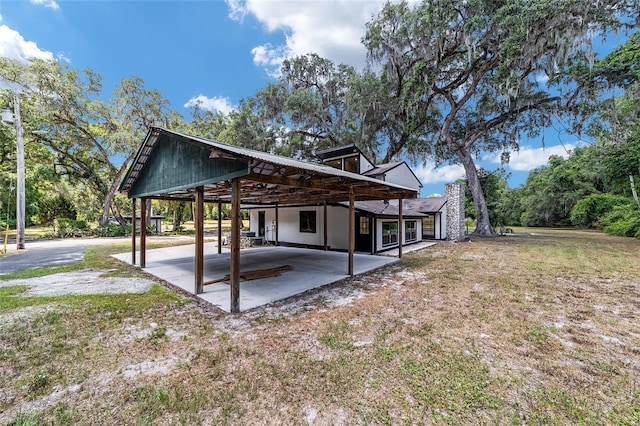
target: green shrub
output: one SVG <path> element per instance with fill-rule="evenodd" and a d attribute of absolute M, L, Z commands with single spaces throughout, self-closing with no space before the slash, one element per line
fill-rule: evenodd
<path fill-rule="evenodd" d="M 114 224 L 109 224 L 100 227 L 95 230 L 95 235 L 99 237 L 111 237 L 131 235 L 132 225 L 130 224 L 121 225 L 116 223 Z"/>
<path fill-rule="evenodd" d="M 54 224 L 56 237 L 61 238 L 65 238 L 80 237 L 85 236 L 91 233 L 91 231 L 89 227 L 85 221 L 72 219 L 58 218 L 60 219 L 55 219 Z"/>
<path fill-rule="evenodd" d="M 16 225 L 16 220 L 12 218 L 9 218 L 8 222 L 9 226 L 11 229 L 15 229 Z M 4 231 L 7 225 L 7 221 L 5 220 L 0 220 L 0 228 Z"/>
<path fill-rule="evenodd" d="M 603 217 L 601 221 L 605 233 L 612 235 L 640 238 L 640 209 L 630 204 L 625 206 L 617 206 L 608 214 Z"/>
<path fill-rule="evenodd" d="M 634 201 L 627 197 L 609 194 L 593 194 L 583 198 L 576 203 L 571 212 L 571 222 L 574 226 L 578 226 L 587 228 L 594 227 L 602 227 L 601 219 L 619 206 L 629 206 Z"/>

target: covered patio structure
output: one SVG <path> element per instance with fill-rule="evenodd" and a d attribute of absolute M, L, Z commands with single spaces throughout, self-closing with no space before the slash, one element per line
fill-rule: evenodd
<path fill-rule="evenodd" d="M 402 200 L 418 196 L 415 190 L 357 174 L 322 165 L 308 163 L 249 149 L 229 145 L 157 127 L 151 127 L 124 178 L 120 190 L 126 192 L 132 201 L 132 211 L 137 209 L 137 199 L 140 199 L 140 240 L 139 263 L 142 268 L 146 267 L 146 199 L 159 199 L 190 202 L 194 203 L 195 245 L 194 274 L 194 293 L 200 296 L 204 291 L 204 203 L 218 203 L 218 212 L 223 203 L 231 204 L 231 229 L 229 270 L 230 312 L 240 312 L 240 230 L 241 224 L 240 203 L 276 206 L 276 230 L 274 243 L 278 246 L 277 221 L 277 207 L 284 205 L 324 205 L 344 201 L 349 201 L 349 247 L 345 269 L 347 275 L 354 276 L 355 228 L 355 200 L 399 200 L 399 216 L 402 221 Z M 136 265 L 136 226 L 133 226 L 131 262 Z M 218 253 L 222 253 L 221 222 L 218 218 Z M 325 223 L 325 251 L 327 237 Z M 402 258 L 402 245 L 398 255 Z"/>

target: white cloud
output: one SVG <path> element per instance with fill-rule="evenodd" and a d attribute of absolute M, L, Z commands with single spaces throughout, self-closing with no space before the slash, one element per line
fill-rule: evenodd
<path fill-rule="evenodd" d="M 183 106 L 186 108 L 194 107 L 197 106 L 202 109 L 210 111 L 217 111 L 223 114 L 228 114 L 236 108 L 231 104 L 229 99 L 224 97 L 217 97 L 209 98 L 201 94 L 195 97 L 193 97 Z"/>
<path fill-rule="evenodd" d="M 445 165 L 436 168 L 434 162 L 428 162 L 421 165 L 415 170 L 416 175 L 424 185 L 428 184 L 443 183 L 449 183 L 465 177 L 465 173 L 464 168 L 460 165 Z"/>
<path fill-rule="evenodd" d="M 287 58 L 288 54 L 287 50 L 282 46 L 274 47 L 268 43 L 264 45 L 258 46 L 252 49 L 251 52 L 253 56 L 253 61 L 255 65 L 264 67 L 268 75 L 274 78 L 278 78 L 280 74 L 280 67 L 283 61 Z"/>
<path fill-rule="evenodd" d="M 528 146 L 521 147 L 519 151 L 511 153 L 509 162 L 507 166 L 514 171 L 530 171 L 536 168 L 547 164 L 550 156 L 559 156 L 567 159 L 573 150 L 582 144 L 578 143 L 576 144 L 567 144 L 535 148 Z M 501 164 L 500 155 L 489 158 L 490 163 Z"/>
<path fill-rule="evenodd" d="M 59 4 L 54 0 L 30 0 L 30 4 L 31 3 L 35 5 L 41 5 L 54 10 L 58 10 L 59 8 Z"/>
<path fill-rule="evenodd" d="M 282 31 L 286 38 L 285 44 L 280 46 L 262 45 L 253 49 L 254 64 L 271 67 L 269 73 L 274 74 L 284 58 L 312 53 L 316 53 L 337 63 L 346 63 L 362 69 L 366 61 L 366 50 L 360 42 L 366 31 L 365 25 L 382 7 L 385 1 L 379 0 L 358 1 L 342 0 L 320 1 L 303 1 L 227 0 L 231 18 L 240 21 L 248 14 L 253 15 L 270 32 Z"/>
<path fill-rule="evenodd" d="M 35 42 L 25 40 L 21 34 L 5 25 L 0 25 L 0 56 L 24 62 L 31 58 L 35 58 L 49 60 L 53 60 L 53 55 L 51 52 L 40 49 Z"/>

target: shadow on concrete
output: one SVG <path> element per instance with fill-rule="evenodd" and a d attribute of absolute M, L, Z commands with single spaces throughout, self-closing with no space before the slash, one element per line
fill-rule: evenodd
<path fill-rule="evenodd" d="M 291 266 L 292 270 L 283 272 L 280 276 L 240 282 L 240 309 L 244 311 L 296 295 L 343 279 L 348 277 L 348 253 L 286 247 L 272 247 L 245 249 L 241 251 L 240 262 L 241 272 L 277 268 L 283 266 Z M 147 250 L 145 271 L 190 293 L 195 294 L 194 262 L 195 245 Z M 222 254 L 217 254 L 217 243 L 207 243 L 204 252 L 204 281 L 218 280 L 229 274 L 230 250 L 224 249 Z M 202 299 L 227 312 L 230 312 L 230 285 L 224 282 L 218 282 L 204 287 L 204 293 L 197 296 Z M 397 262 L 397 258 L 359 254 L 354 254 L 354 274 L 361 274 Z M 113 256 L 125 262 L 131 263 L 131 253 L 121 253 Z M 139 262 L 139 252 L 136 256 Z"/>

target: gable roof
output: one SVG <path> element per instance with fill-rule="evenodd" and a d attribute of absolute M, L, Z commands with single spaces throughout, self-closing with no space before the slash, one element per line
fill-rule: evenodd
<path fill-rule="evenodd" d="M 396 162 L 391 162 L 375 166 L 374 168 L 363 173 L 363 175 L 370 176 L 378 176 L 387 174 L 390 171 L 400 166 L 405 165 L 407 169 L 413 176 L 421 189 L 423 186 L 423 184 L 415 174 L 410 166 L 404 161 L 398 161 Z"/>
<path fill-rule="evenodd" d="M 413 189 L 324 165 L 308 163 L 246 148 L 237 147 L 158 127 L 151 127 L 126 174 L 120 187 L 131 198 L 143 197 L 180 200 L 194 200 L 195 187 L 203 187 L 205 200 L 212 201 L 231 202 L 230 179 L 241 178 L 241 197 L 244 204 L 287 204 L 343 201 L 349 199 L 349 192 L 353 191 L 356 200 L 403 198 L 415 198 L 418 192 Z"/>
<path fill-rule="evenodd" d="M 440 212 L 447 202 L 446 197 L 431 197 L 429 198 L 422 198 L 408 199 L 403 201 L 403 207 L 406 205 L 408 209 L 414 210 L 423 213 L 433 213 Z"/>
<path fill-rule="evenodd" d="M 446 197 L 433 197 L 429 198 L 423 198 L 407 199 L 403 200 L 403 217 L 424 217 L 428 215 L 440 212 L 446 203 Z M 379 216 L 393 216 L 397 217 L 399 214 L 399 207 L 396 201 L 387 202 L 380 200 L 371 200 L 367 201 L 356 201 L 354 206 L 357 210 Z M 342 202 L 342 206 L 348 207 L 348 203 Z"/>

